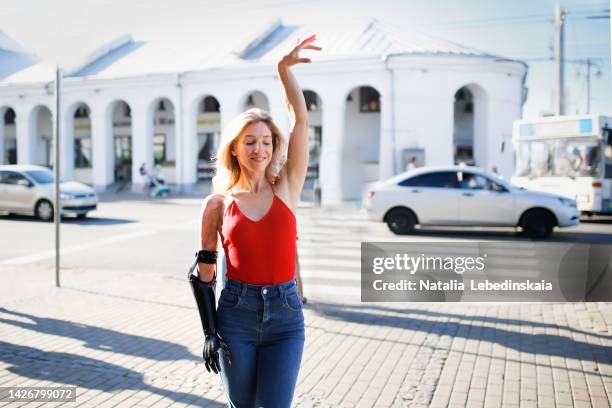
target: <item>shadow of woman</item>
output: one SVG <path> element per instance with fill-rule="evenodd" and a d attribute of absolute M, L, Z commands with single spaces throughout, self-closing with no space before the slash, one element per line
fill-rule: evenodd
<path fill-rule="evenodd" d="M 46 351 L 39 349 L 0 341 L 0 362 L 10 365 L 6 370 L 21 377 L 51 382 L 60 385 L 73 386 L 86 389 L 94 389 L 109 392 L 118 392 L 122 390 L 130 390 L 147 391 L 177 402 L 193 404 L 199 406 L 223 407 L 225 405 L 216 403 L 199 395 L 185 392 L 174 391 L 146 384 L 142 374 L 121 366 L 90 358 L 62 352 Z M 208 391 L 204 387 L 198 394 Z M 77 388 L 77 403 L 80 392 Z"/>
<path fill-rule="evenodd" d="M 200 359 L 192 354 L 186 347 L 170 342 L 141 336 L 124 333 L 100 327 L 58 319 L 37 316 L 25 313 L 9 310 L 0 306 L 0 314 L 10 315 L 18 319 L 0 317 L 0 323 L 10 325 L 37 332 L 70 338 L 82 341 L 85 347 L 97 350 L 102 350 L 160 361 L 169 360 L 186 360 L 199 361 Z M 23 321 L 25 319 L 30 321 Z"/>

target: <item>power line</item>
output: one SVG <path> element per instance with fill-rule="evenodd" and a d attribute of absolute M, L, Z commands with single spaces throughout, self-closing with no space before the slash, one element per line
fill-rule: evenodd
<path fill-rule="evenodd" d="M 548 14 L 535 14 L 531 15 L 479 19 L 450 21 L 429 25 L 433 27 L 453 29 L 476 28 L 494 26 L 494 27 L 512 25 L 519 25 L 534 24 L 544 22 L 553 22 L 553 18 Z M 610 8 L 604 8 L 608 5 L 603 5 L 600 7 L 596 6 L 580 7 L 574 7 L 566 8 L 567 12 L 567 17 L 573 19 L 604 18 L 610 18 Z M 590 14 L 602 14 L 604 15 L 593 16 Z"/>

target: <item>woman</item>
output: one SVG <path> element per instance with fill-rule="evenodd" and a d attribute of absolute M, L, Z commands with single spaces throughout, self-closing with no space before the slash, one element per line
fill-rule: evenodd
<path fill-rule="evenodd" d="M 230 407 L 290 407 L 301 361 L 304 342 L 304 322 L 301 302 L 295 283 L 296 226 L 295 215 L 308 164 L 307 110 L 302 91 L 290 69 L 294 65 L 311 61 L 298 55 L 303 50 L 321 50 L 312 43 L 317 39 L 314 35 L 301 42 L 278 63 L 277 67 L 292 124 L 289 144 L 267 113 L 259 109 L 251 109 L 241 114 L 224 130 L 217 155 L 217 174 L 213 182 L 218 193 L 207 197 L 202 208 L 201 242 L 196 261 L 198 278 L 190 272 L 190 280 L 197 302 L 205 334 L 204 357 L 207 369 L 221 373 Z M 214 264 L 216 260 L 217 232 L 221 238 L 227 261 L 227 283 L 221 294 L 216 312 L 214 296 Z"/>

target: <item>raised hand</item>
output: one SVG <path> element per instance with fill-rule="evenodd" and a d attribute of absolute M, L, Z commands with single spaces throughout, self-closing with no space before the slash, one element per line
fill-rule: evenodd
<path fill-rule="evenodd" d="M 279 63 L 287 67 L 290 67 L 299 63 L 310 63 L 312 59 L 308 58 L 301 58 L 299 55 L 300 51 L 305 49 L 318 51 L 322 49 L 322 48 L 312 44 L 316 39 L 316 34 L 307 38 L 302 41 L 298 40 L 298 44 L 287 55 L 283 56 Z"/>

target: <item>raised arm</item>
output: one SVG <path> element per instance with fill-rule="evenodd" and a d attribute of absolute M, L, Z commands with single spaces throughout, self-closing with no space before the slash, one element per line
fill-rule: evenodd
<path fill-rule="evenodd" d="M 199 250 L 217 251 L 218 247 L 218 232 L 221 227 L 223 214 L 224 202 L 223 196 L 219 195 L 211 195 L 206 198 L 202 206 L 200 216 L 201 220 L 200 227 L 200 241 Z M 200 280 L 204 282 L 210 282 L 214 276 L 215 264 L 198 263 L 197 269 Z"/>
<path fill-rule="evenodd" d="M 304 182 L 308 164 L 309 157 L 308 136 L 308 113 L 303 93 L 295 77 L 289 67 L 301 63 L 309 63 L 312 61 L 308 58 L 301 58 L 298 53 L 304 49 L 317 50 L 321 50 L 321 48 L 311 44 L 316 40 L 316 36 L 314 35 L 302 41 L 288 54 L 284 56 L 278 64 L 278 73 L 285 96 L 287 107 L 291 122 L 290 137 L 287 156 L 286 172 L 288 179 L 289 185 L 294 197 L 298 197 Z"/>

